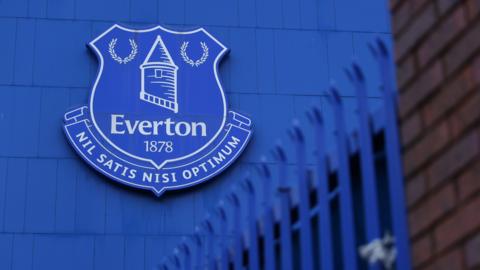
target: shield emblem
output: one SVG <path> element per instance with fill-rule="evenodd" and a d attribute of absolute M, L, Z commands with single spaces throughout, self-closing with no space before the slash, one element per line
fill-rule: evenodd
<path fill-rule="evenodd" d="M 114 25 L 95 39 L 89 44 L 99 60 L 99 70 L 90 95 L 89 104 L 68 112 L 65 116 L 65 131 L 70 142 L 81 156 L 94 167 L 114 180 L 138 187 L 151 189 L 159 196 L 164 190 L 183 188 L 209 179 L 227 167 L 243 150 L 250 137 L 250 120 L 243 115 L 227 110 L 227 101 L 218 76 L 218 65 L 227 51 L 226 47 L 203 28 L 185 32 L 173 31 L 159 26 L 148 29 L 135 29 Z"/>
<path fill-rule="evenodd" d="M 226 118 L 226 101 L 217 73 L 217 64 L 228 49 L 203 29 L 187 32 L 175 32 L 158 27 L 144 31 L 133 30 L 121 27 L 115 27 L 90 43 L 101 61 L 101 67 L 90 98 L 90 111 L 93 124 L 103 138 L 117 150 L 135 159 L 147 161 L 156 167 L 161 168 L 169 162 L 185 159 L 208 146 L 219 134 Z"/>

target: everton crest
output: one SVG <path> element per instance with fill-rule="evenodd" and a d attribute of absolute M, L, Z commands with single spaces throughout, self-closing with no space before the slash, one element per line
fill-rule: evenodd
<path fill-rule="evenodd" d="M 138 188 L 152 190 L 158 197 L 166 190 L 181 189 L 203 182 L 213 177 L 229 166 L 241 153 L 251 137 L 251 120 L 244 115 L 228 110 L 226 98 L 218 76 L 218 65 L 228 49 L 204 29 L 185 32 L 172 31 L 159 26 L 154 28 L 138 30 L 115 25 L 90 42 L 89 46 L 95 53 L 99 62 L 99 71 L 91 92 L 88 105 L 76 108 L 66 113 L 64 128 L 67 138 L 79 155 L 99 172 L 116 181 Z"/>

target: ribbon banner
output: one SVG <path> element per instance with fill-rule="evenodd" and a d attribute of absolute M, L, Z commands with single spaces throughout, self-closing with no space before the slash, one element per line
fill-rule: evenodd
<path fill-rule="evenodd" d="M 101 173 L 117 181 L 134 187 L 151 190 L 159 197 L 165 190 L 173 190 L 188 187 L 204 181 L 218 174 L 231 164 L 239 155 L 248 143 L 251 135 L 250 127 L 251 123 L 249 119 L 233 111 L 229 111 L 229 118 L 225 128 L 214 147 L 199 154 L 190 162 L 182 165 L 165 167 L 158 169 L 153 166 L 148 167 L 143 164 L 136 164 L 127 160 L 132 159 L 104 146 L 105 144 L 94 133 L 89 117 L 88 108 L 84 106 L 71 111 L 65 114 L 65 121 L 64 130 L 70 142 L 78 154 L 88 163 Z"/>

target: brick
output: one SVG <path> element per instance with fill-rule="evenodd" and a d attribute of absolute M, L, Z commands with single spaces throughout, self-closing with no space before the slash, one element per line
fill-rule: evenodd
<path fill-rule="evenodd" d="M 426 34 L 434 24 L 436 20 L 436 16 L 433 3 L 430 3 L 410 24 L 401 35 L 397 37 L 396 52 L 397 59 L 403 58 L 408 51 L 420 41 L 420 38 Z"/>
<path fill-rule="evenodd" d="M 403 118 L 412 110 L 434 92 L 435 89 L 441 85 L 443 78 L 443 72 L 442 67 L 440 62 L 435 62 L 422 74 L 420 75 L 419 79 L 414 82 L 410 87 L 400 94 L 400 107 L 399 109 L 400 117 Z"/>
<path fill-rule="evenodd" d="M 422 131 L 422 123 L 420 114 L 416 113 L 402 122 L 401 126 L 401 130 L 402 140 L 404 146 L 408 146 L 415 138 L 419 136 Z"/>
<path fill-rule="evenodd" d="M 450 74 L 457 70 L 462 64 L 471 58 L 474 53 L 480 46 L 480 39 L 478 38 L 480 35 L 480 21 L 470 27 L 468 31 L 464 36 L 455 43 L 451 50 L 448 51 L 444 58 L 446 74 Z"/>
<path fill-rule="evenodd" d="M 422 110 L 423 119 L 426 126 L 430 126 L 442 116 L 446 114 L 464 98 L 468 94 L 471 92 L 474 86 L 472 73 L 472 69 L 468 66 L 465 70 L 444 86 L 439 92 L 439 93 L 426 103 Z"/>
<path fill-rule="evenodd" d="M 389 2 L 389 6 L 390 10 L 392 13 L 396 13 L 396 10 L 400 4 L 407 2 L 408 1 L 398 0 L 390 0 Z"/>
<path fill-rule="evenodd" d="M 398 6 L 398 8 L 395 12 L 392 21 L 392 26 L 393 32 L 394 34 L 398 34 L 401 30 L 403 30 L 410 20 L 411 18 L 411 5 L 410 1 L 403 1 L 403 3 L 402 4 Z"/>
<path fill-rule="evenodd" d="M 448 120 L 450 124 L 453 136 L 456 137 L 462 133 L 468 128 L 476 124 L 480 118 L 480 91 L 476 90 L 473 95 L 467 98 L 464 103 L 460 104 L 459 108 Z"/>
<path fill-rule="evenodd" d="M 462 6 L 459 6 L 454 12 L 450 14 L 448 18 L 441 22 L 441 23 L 420 46 L 418 50 L 418 63 L 420 67 L 424 66 L 429 62 L 457 36 L 465 27 L 467 23 L 465 11 Z"/>
<path fill-rule="evenodd" d="M 436 249 L 437 251 L 441 251 L 457 242 L 462 240 L 471 233 L 476 230 L 480 229 L 480 216 L 478 213 L 478 209 L 480 209 L 480 195 L 466 205 L 461 207 L 452 215 L 436 228 L 434 233 L 435 237 Z"/>
<path fill-rule="evenodd" d="M 454 208 L 456 200 L 453 185 L 451 184 L 445 187 L 441 190 L 436 193 L 431 195 L 427 200 L 411 211 L 409 225 L 410 223 L 410 230 L 412 237 L 415 237 L 417 234 L 426 229 L 448 213 L 450 211 Z"/>
<path fill-rule="evenodd" d="M 467 12 L 469 20 L 472 21 L 477 17 L 480 12 L 480 0 L 467 0 L 466 4 L 467 8 Z"/>
<path fill-rule="evenodd" d="M 422 174 L 416 176 L 411 179 L 409 179 L 406 185 L 406 196 L 408 208 L 414 205 L 425 195 L 427 190 L 427 186 L 426 177 Z"/>
<path fill-rule="evenodd" d="M 477 56 L 473 62 L 472 67 L 473 70 L 471 71 L 473 72 L 472 79 L 475 86 L 479 85 L 480 83 L 480 56 Z"/>
<path fill-rule="evenodd" d="M 424 7 L 427 2 L 432 2 L 429 0 L 412 0 L 411 2 L 410 0 L 412 7 L 412 11 L 414 14 L 418 12 Z"/>
<path fill-rule="evenodd" d="M 457 249 L 452 251 L 445 255 L 440 256 L 440 257 L 429 266 L 424 269 L 433 270 L 463 270 L 464 268 L 462 262 L 462 257 L 461 250 Z"/>
<path fill-rule="evenodd" d="M 412 244 L 413 266 L 417 267 L 425 262 L 431 258 L 433 253 L 432 248 L 432 241 L 430 235 L 426 235 L 420 239 L 413 242 Z"/>
<path fill-rule="evenodd" d="M 471 132 L 456 142 L 427 169 L 428 173 L 430 188 L 434 187 L 457 173 L 470 162 L 479 155 L 480 151 L 478 136 L 477 132 Z"/>
<path fill-rule="evenodd" d="M 397 75 L 398 85 L 401 92 L 404 89 L 406 84 L 410 81 L 415 74 L 416 73 L 416 69 L 414 60 L 413 56 L 405 59 L 400 63 L 397 64 Z"/>
<path fill-rule="evenodd" d="M 442 148 L 446 146 L 450 139 L 450 133 L 448 127 L 447 122 L 441 122 L 437 127 L 433 129 L 418 142 L 405 152 L 404 158 L 405 162 L 404 161 L 405 174 L 409 175 L 422 166 L 428 161 L 432 159 Z"/>
<path fill-rule="evenodd" d="M 480 265 L 480 232 L 477 232 L 476 236 L 472 237 L 472 239 L 466 243 L 465 248 L 465 256 L 466 264 L 469 269 L 475 267 L 479 267 Z"/>
<path fill-rule="evenodd" d="M 440 15 L 442 15 L 446 13 L 448 11 L 456 4 L 460 2 L 460 0 L 438 0 L 437 3 L 437 5 Z"/>
<path fill-rule="evenodd" d="M 462 200 L 463 200 L 475 193 L 480 191 L 480 161 L 477 161 L 474 165 L 465 170 L 465 172 L 459 177 L 458 182 L 459 195 L 461 199 Z"/>

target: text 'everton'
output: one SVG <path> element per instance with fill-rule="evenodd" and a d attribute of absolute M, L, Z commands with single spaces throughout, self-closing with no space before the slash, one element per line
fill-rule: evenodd
<path fill-rule="evenodd" d="M 206 129 L 207 127 L 205 122 L 186 122 L 182 121 L 178 122 L 174 122 L 170 118 L 160 121 L 138 120 L 131 120 L 125 119 L 125 116 L 121 114 L 111 114 L 111 134 L 119 135 L 122 134 L 139 134 L 147 136 L 152 135 L 160 135 L 164 134 L 168 136 L 200 136 L 205 137 L 207 133 Z"/>

